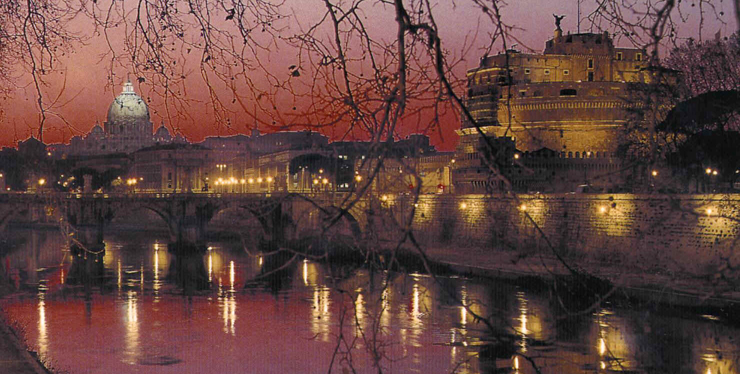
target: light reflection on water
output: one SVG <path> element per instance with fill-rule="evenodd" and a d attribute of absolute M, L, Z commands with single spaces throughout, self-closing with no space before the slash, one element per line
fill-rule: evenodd
<path fill-rule="evenodd" d="M 534 359 L 542 373 L 587 373 L 628 371 L 642 373 L 738 373 L 737 329 L 723 324 L 720 317 L 709 315 L 681 318 L 660 315 L 650 310 L 624 310 L 606 306 L 576 318 L 564 319 L 554 308 L 548 292 L 525 289 L 502 283 L 441 277 L 439 285 L 430 277 L 418 274 L 386 276 L 359 271 L 337 281 L 329 279 L 325 266 L 301 259 L 283 275 L 252 282 L 272 266 L 270 257 L 253 258 L 226 243 L 212 243 L 202 259 L 201 270 L 211 289 L 185 296 L 175 280 L 183 272 L 161 238 L 151 237 L 133 243 L 125 236 L 110 236 L 103 261 L 106 271 L 106 287 L 94 286 L 91 293 L 81 286 L 64 286 L 72 258 L 63 254 L 59 239 L 33 232 L 32 248 L 15 252 L 7 260 L 21 271 L 27 290 L 3 301 L 3 310 L 44 362 L 57 369 L 73 373 L 156 373 L 245 372 L 315 373 L 327 371 L 335 351 L 334 372 L 342 373 L 350 357 L 360 373 L 376 372 L 369 350 L 379 352 L 384 373 L 535 373 L 525 355 Z M 492 335 L 476 316 L 491 317 L 496 334 Z"/>

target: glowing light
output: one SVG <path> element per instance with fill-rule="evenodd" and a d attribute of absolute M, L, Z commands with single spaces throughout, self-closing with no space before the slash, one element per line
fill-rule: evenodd
<path fill-rule="evenodd" d="M 514 159 L 519 159 L 520 157 L 521 156 L 517 153 L 514 154 Z"/>
<path fill-rule="evenodd" d="M 246 182 L 246 180 L 242 178 L 241 180 L 240 178 L 240 184 L 245 184 Z"/>
<path fill-rule="evenodd" d="M 318 179 L 313 179 L 313 184 L 316 185 L 320 182 L 319 181 Z"/>
<path fill-rule="evenodd" d="M 706 174 L 710 174 L 712 173 L 712 169 L 711 168 L 707 168 L 706 170 Z"/>
<path fill-rule="evenodd" d="M 716 176 L 718 173 L 716 170 L 713 170 L 712 173 L 712 175 Z"/>
<path fill-rule="evenodd" d="M 514 368 L 515 370 L 519 370 L 519 363 L 518 356 L 515 356 L 514 359 Z"/>
<path fill-rule="evenodd" d="M 254 183 L 254 179 L 253 178 L 249 178 L 248 181 L 249 184 L 253 184 Z"/>
<path fill-rule="evenodd" d="M 527 209 L 527 205 L 525 204 L 521 204 L 519 208 L 522 211 L 526 211 Z"/>
<path fill-rule="evenodd" d="M 258 176 L 257 181 L 258 183 L 262 183 L 263 182 L 263 178 L 259 177 Z"/>
<path fill-rule="evenodd" d="M 43 178 L 42 178 L 38 180 L 38 184 L 41 186 L 43 186 L 46 182 L 47 181 Z"/>
<path fill-rule="evenodd" d="M 382 201 L 386 201 L 388 200 L 388 196 L 386 195 L 382 195 L 381 198 Z"/>
<path fill-rule="evenodd" d="M 599 348 L 599 352 L 601 356 L 604 356 L 606 352 L 606 346 L 605 339 L 603 338 L 600 339 Z"/>
<path fill-rule="evenodd" d="M 708 215 L 712 215 L 713 213 L 713 209 L 711 208 L 707 208 L 706 210 L 706 214 Z"/>
<path fill-rule="evenodd" d="M 651 174 L 652 174 L 653 177 L 656 177 L 658 174 L 659 173 L 655 170 L 653 170 Z"/>
<path fill-rule="evenodd" d="M 269 183 L 273 182 L 273 178 L 272 177 L 268 177 L 267 176 L 266 181 Z"/>
<path fill-rule="evenodd" d="M 362 176 L 358 175 L 356 175 L 355 178 L 356 181 L 359 182 L 362 180 Z M 0 176 L 1 178 L 1 174 Z"/>
<path fill-rule="evenodd" d="M 324 172 L 324 169 L 320 169 L 319 172 L 320 174 Z"/>
<path fill-rule="evenodd" d="M 323 178 L 322 180 L 322 184 L 324 184 L 324 185 L 328 184 L 328 180 L 327 178 Z"/>
<path fill-rule="evenodd" d="M 602 206 L 599 208 L 599 212 L 603 214 L 604 213 L 607 211 L 606 207 Z"/>
<path fill-rule="evenodd" d="M 467 203 L 464 202 L 460 204 L 460 208 L 463 209 L 467 209 L 468 205 L 467 207 Z"/>

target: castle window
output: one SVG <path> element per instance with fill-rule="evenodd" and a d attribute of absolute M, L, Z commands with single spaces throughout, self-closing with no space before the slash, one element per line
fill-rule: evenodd
<path fill-rule="evenodd" d="M 588 69 L 593 69 L 594 67 L 594 63 L 593 59 L 588 59 Z"/>
<path fill-rule="evenodd" d="M 565 69 L 567 70 L 563 70 L 563 75 L 569 75 L 569 70 Z"/>
<path fill-rule="evenodd" d="M 622 52 L 617 52 L 616 59 L 616 60 L 621 61 L 623 57 L 623 56 Z"/>
<path fill-rule="evenodd" d="M 527 91 L 524 90 L 520 91 L 520 95 L 521 97 L 525 97 L 526 96 L 526 92 Z"/>
<path fill-rule="evenodd" d="M 525 68 L 524 70 L 525 74 L 530 74 L 531 72 L 532 71 L 528 68 Z"/>
<path fill-rule="evenodd" d="M 592 72 L 588 72 L 588 79 L 586 79 L 590 82 L 594 81 L 594 73 Z"/>
<path fill-rule="evenodd" d="M 544 71 L 544 75 L 548 75 L 550 74 L 550 70 L 549 69 L 545 69 Z"/>
<path fill-rule="evenodd" d="M 638 61 L 642 61 L 642 55 L 641 53 L 637 53 L 635 57 L 635 60 Z"/>
<path fill-rule="evenodd" d="M 535 90 L 532 96 L 535 97 L 542 97 L 542 92 L 539 90 Z"/>
<path fill-rule="evenodd" d="M 572 36 L 568 36 L 566 40 L 566 43 L 572 43 Z"/>
<path fill-rule="evenodd" d="M 560 92 L 560 96 L 575 96 L 577 95 L 577 91 L 574 89 L 562 89 Z"/>
<path fill-rule="evenodd" d="M 597 38 L 595 42 L 595 44 L 601 44 L 601 38 Z"/>

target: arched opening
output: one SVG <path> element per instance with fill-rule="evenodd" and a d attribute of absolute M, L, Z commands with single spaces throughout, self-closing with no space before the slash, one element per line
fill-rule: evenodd
<path fill-rule="evenodd" d="M 560 90 L 560 96 L 577 96 L 577 91 L 576 89 L 568 88 L 569 89 L 564 89 Z"/>

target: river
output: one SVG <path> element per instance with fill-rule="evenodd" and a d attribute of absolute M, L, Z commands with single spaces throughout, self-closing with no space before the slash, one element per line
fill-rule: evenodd
<path fill-rule="evenodd" d="M 446 275 L 437 278 L 412 272 L 387 274 L 339 264 L 329 267 L 313 261 L 287 256 L 264 256 L 234 241 L 211 242 L 204 255 L 179 259 L 167 251 L 166 236 L 153 232 L 120 232 L 106 235 L 106 250 L 99 262 L 85 260 L 86 253 L 74 260 L 61 234 L 56 230 L 15 229 L 5 244 L 12 250 L 2 263 L 11 270 L 3 276 L 2 284 L 12 291 L 2 299 L 2 312 L 9 323 L 49 369 L 62 373 L 328 373 L 378 373 L 415 373 L 594 373 L 605 372 L 722 374 L 738 372 L 738 328 L 718 314 L 692 313 L 646 305 L 609 304 L 572 316 L 565 316 L 547 287 L 497 280 Z M 89 283 L 80 278 L 82 273 L 95 275 Z M 488 317 L 488 325 L 474 315 Z"/>

